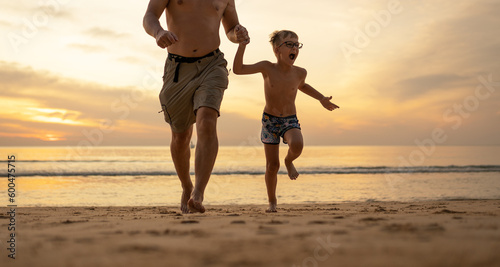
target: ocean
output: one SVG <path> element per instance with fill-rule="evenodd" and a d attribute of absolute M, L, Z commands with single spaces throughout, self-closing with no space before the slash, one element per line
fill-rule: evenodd
<path fill-rule="evenodd" d="M 500 199 L 500 146 L 437 146 L 433 147 L 401 146 L 306 146 L 302 154 L 295 164 L 300 176 L 296 181 L 289 180 L 283 163 L 278 178 L 278 204 L 389 201 L 406 201 L 472 199 Z M 0 169 L 3 179 L 0 183 L 1 203 L 9 205 L 8 189 L 14 187 L 15 191 L 14 204 L 21 207 L 54 206 L 179 206 L 181 190 L 168 147 L 1 147 L 0 151 L 1 161 L 4 167 Z M 233 147 L 221 146 L 211 179 L 205 193 L 205 205 L 267 204 L 267 195 L 264 181 L 265 161 L 263 146 L 243 146 Z M 15 170 L 15 179 L 11 185 L 7 179 L 9 158 L 12 154 L 16 157 L 10 168 Z M 281 160 L 286 155 L 287 147 L 283 144 L 280 148 Z"/>

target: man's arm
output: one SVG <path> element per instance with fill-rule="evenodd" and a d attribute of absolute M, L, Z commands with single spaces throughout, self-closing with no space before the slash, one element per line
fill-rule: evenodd
<path fill-rule="evenodd" d="M 234 0 L 229 0 L 228 4 L 223 14 L 222 21 L 223 26 L 225 30 L 227 38 L 234 43 L 240 43 L 244 41 L 249 42 L 249 37 L 246 28 L 240 25 L 237 14 Z"/>
<path fill-rule="evenodd" d="M 165 48 L 173 44 L 178 41 L 177 37 L 174 33 L 164 30 L 161 26 L 159 19 L 164 11 L 170 0 L 150 0 L 148 7 L 143 19 L 143 26 L 146 32 L 150 35 L 155 38 L 157 43 L 161 48 Z"/>
<path fill-rule="evenodd" d="M 304 70 L 305 74 L 301 84 L 300 84 L 298 89 L 308 95 L 315 99 L 320 101 L 320 102 L 326 109 L 331 111 L 338 108 L 340 107 L 336 105 L 331 102 L 332 96 L 328 97 L 326 97 L 307 83 L 305 83 L 305 77 L 308 73 Z"/>
<path fill-rule="evenodd" d="M 264 73 L 266 69 L 266 68 L 269 64 L 270 63 L 266 61 L 262 61 L 255 64 L 249 65 L 247 65 L 243 64 L 243 57 L 246 46 L 246 43 L 242 42 L 239 46 L 237 51 L 235 57 L 233 64 L 233 72 L 236 74 L 249 74 L 260 73 L 258 72 Z"/>

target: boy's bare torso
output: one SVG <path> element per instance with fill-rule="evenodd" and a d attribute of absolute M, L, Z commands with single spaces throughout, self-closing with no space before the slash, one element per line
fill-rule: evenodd
<path fill-rule="evenodd" d="M 178 38 L 178 42 L 168 47 L 168 52 L 187 57 L 196 57 L 205 55 L 218 48 L 220 44 L 219 29 L 223 15 L 228 5 L 229 0 L 169 0 L 165 9 L 168 30 L 174 33 Z"/>
<path fill-rule="evenodd" d="M 284 117 L 296 114 L 295 100 L 298 88 L 304 84 L 306 76 L 306 70 L 296 66 L 292 66 L 287 70 L 284 69 L 277 64 L 269 62 L 270 66 L 266 69 L 268 73 L 263 73 L 266 104 L 264 112 L 275 116 Z"/>

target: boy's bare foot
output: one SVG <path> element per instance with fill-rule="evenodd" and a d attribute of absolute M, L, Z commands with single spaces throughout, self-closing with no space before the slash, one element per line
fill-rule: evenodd
<path fill-rule="evenodd" d="M 270 208 L 266 209 L 266 213 L 272 213 L 277 212 L 277 204 L 270 203 L 269 206 L 269 207 Z"/>
<path fill-rule="evenodd" d="M 190 212 L 194 213 L 198 212 L 200 213 L 204 213 L 205 211 L 205 209 L 203 205 L 199 202 L 195 201 L 191 198 L 192 199 L 189 199 L 187 203 L 189 208 Z"/>
<path fill-rule="evenodd" d="M 298 178 L 299 174 L 296 169 L 293 163 L 294 162 L 288 162 L 286 158 L 285 159 L 285 165 L 287 169 L 288 173 L 288 177 L 289 176 L 291 180 L 296 180 Z"/>
<path fill-rule="evenodd" d="M 185 214 L 190 213 L 190 210 L 188 206 L 188 200 L 190 199 L 191 193 L 192 190 L 188 190 L 184 189 L 181 198 L 181 206 L 180 208 L 182 213 Z"/>

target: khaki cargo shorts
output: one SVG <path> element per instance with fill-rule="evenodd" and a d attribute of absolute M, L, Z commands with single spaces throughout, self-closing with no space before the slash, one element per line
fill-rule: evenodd
<path fill-rule="evenodd" d="M 224 92 L 228 85 L 228 79 L 227 62 L 224 58 L 224 54 L 217 49 L 205 56 L 197 58 L 189 58 L 171 54 L 168 55 L 165 65 L 163 80 L 163 86 L 160 92 L 159 97 L 165 121 L 170 124 L 172 131 L 178 133 L 186 131 L 190 126 L 196 122 L 196 111 L 201 107 L 209 107 L 215 110 L 220 114 L 220 108 Z"/>

